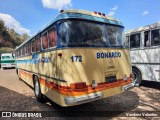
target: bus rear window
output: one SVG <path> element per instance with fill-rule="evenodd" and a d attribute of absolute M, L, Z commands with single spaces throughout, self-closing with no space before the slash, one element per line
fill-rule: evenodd
<path fill-rule="evenodd" d="M 80 46 L 84 47 L 88 46 L 97 47 L 117 47 L 122 46 L 122 34 L 123 28 L 118 26 L 109 25 L 101 23 L 89 21 L 77 20 L 67 20 L 69 21 L 65 21 L 59 26 L 59 30 L 60 44 L 63 46 L 71 46 L 75 47 Z"/>

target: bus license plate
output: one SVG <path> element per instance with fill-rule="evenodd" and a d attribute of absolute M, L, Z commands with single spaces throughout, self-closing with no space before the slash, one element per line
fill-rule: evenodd
<path fill-rule="evenodd" d="M 105 77 L 105 80 L 107 83 L 116 82 L 117 80 L 116 76 L 111 76 L 109 77 Z"/>

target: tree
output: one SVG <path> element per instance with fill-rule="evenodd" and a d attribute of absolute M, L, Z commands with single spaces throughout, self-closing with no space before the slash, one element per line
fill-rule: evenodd
<path fill-rule="evenodd" d="M 4 31 L 6 28 L 3 20 L 0 20 L 0 32 Z"/>
<path fill-rule="evenodd" d="M 27 33 L 23 33 L 22 36 L 24 39 L 25 40 L 29 38 L 30 37 Z"/>

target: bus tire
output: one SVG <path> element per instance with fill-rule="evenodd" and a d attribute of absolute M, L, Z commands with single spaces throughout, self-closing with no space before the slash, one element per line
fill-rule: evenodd
<path fill-rule="evenodd" d="M 140 71 L 136 68 L 132 68 L 133 80 L 135 84 L 135 86 L 139 86 L 142 82 L 142 76 Z"/>
<path fill-rule="evenodd" d="M 44 102 L 44 98 L 42 93 L 41 92 L 40 83 L 39 82 L 39 78 L 36 76 L 34 76 L 34 90 L 35 96 L 38 102 Z"/>

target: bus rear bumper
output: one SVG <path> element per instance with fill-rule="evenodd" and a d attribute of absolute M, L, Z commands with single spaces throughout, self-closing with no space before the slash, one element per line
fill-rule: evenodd
<path fill-rule="evenodd" d="M 65 102 L 65 104 L 69 105 L 73 105 L 86 103 L 97 100 L 103 98 L 103 93 L 101 92 L 95 92 L 97 93 L 92 93 L 87 95 L 75 97 L 66 97 L 64 98 Z"/>
<path fill-rule="evenodd" d="M 134 84 L 133 82 L 129 84 L 122 87 L 122 92 L 126 91 L 133 88 L 134 86 L 135 88 L 135 82 Z"/>
<path fill-rule="evenodd" d="M 1 64 L 1 68 L 11 68 L 15 67 L 15 64 Z"/>

